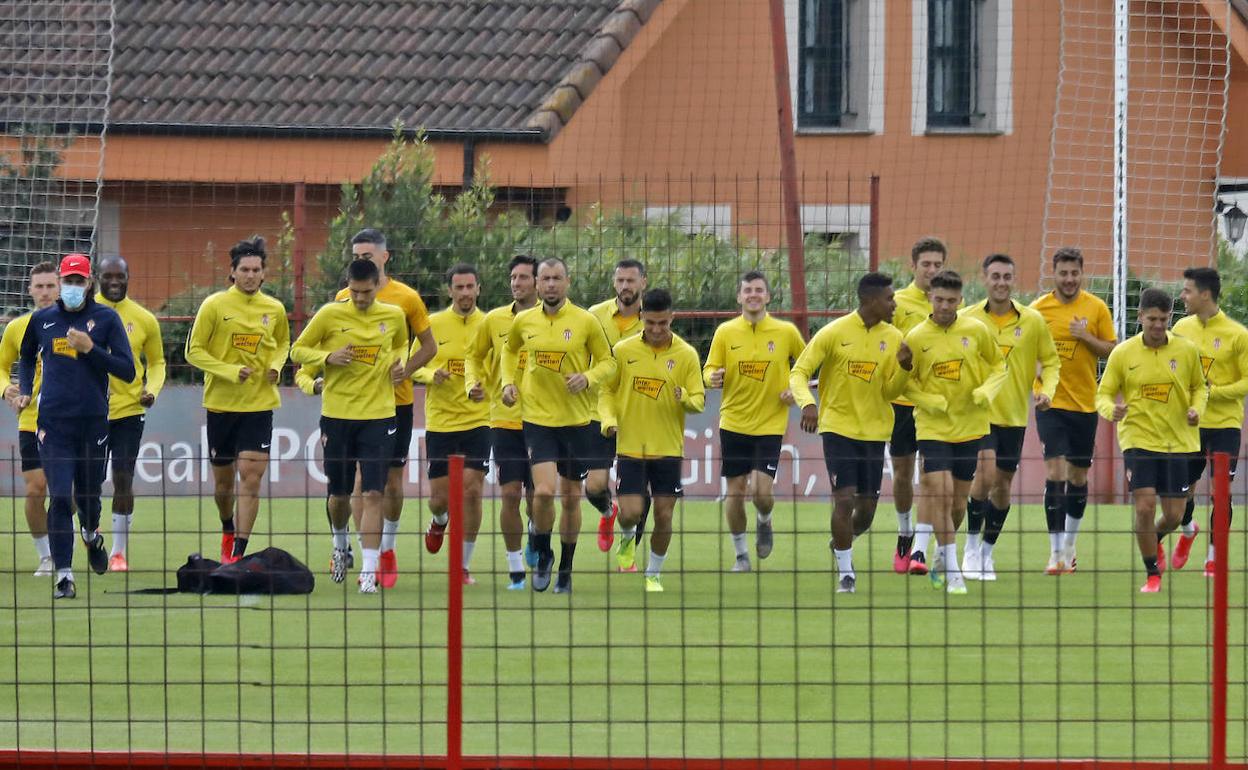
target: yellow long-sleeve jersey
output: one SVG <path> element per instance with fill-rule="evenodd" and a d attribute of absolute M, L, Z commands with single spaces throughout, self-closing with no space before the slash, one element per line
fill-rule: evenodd
<path fill-rule="evenodd" d="M 616 365 L 600 322 L 587 311 L 565 300 L 554 313 L 547 313 L 543 304 L 520 313 L 514 319 L 501 360 L 500 377 L 503 386 L 518 385 L 521 413 L 524 421 L 548 427 L 587 425 L 595 415 L 594 388 L 614 374 Z M 576 373 L 585 373 L 590 387 L 576 394 L 568 393 L 565 377 Z M 518 368 L 522 354 L 526 362 L 523 371 Z"/>
<path fill-rule="evenodd" d="M 1026 427 L 1033 394 L 1039 392 L 1053 399 L 1059 380 L 1061 363 L 1049 328 L 1040 312 L 1011 299 L 1012 311 L 1004 316 L 997 316 L 991 313 L 988 302 L 977 303 L 961 311 L 961 315 L 979 320 L 994 336 L 1008 370 L 1006 382 L 991 403 L 989 416 L 991 424 L 1012 427 Z M 1041 368 L 1039 386 L 1035 388 L 1037 364 Z"/>
<path fill-rule="evenodd" d="M 318 310 L 291 349 L 291 358 L 297 363 L 323 367 L 322 415 L 332 418 L 358 420 L 381 419 L 394 417 L 396 404 L 391 369 L 395 362 L 405 362 L 408 345 L 407 324 L 402 309 L 376 300 L 364 312 L 356 308 L 352 301 L 328 303 Z M 329 353 L 351 345 L 352 361 L 346 365 L 327 364 Z"/>
<path fill-rule="evenodd" d="M 984 324 L 972 318 L 959 315 L 949 327 L 942 327 L 929 318 L 914 328 L 904 337 L 913 354 L 912 373 L 905 392 L 915 406 L 916 435 L 918 439 L 958 443 L 985 436 L 990 430 L 989 405 L 1004 384 L 1007 376 L 1005 361 L 992 334 Z"/>
<path fill-rule="evenodd" d="M 1209 429 L 1242 427 L 1245 415 L 1244 400 L 1248 393 L 1248 329 L 1220 311 L 1204 322 L 1197 315 L 1189 315 L 1175 323 L 1172 332 L 1193 342 L 1199 349 L 1203 373 L 1209 384 L 1208 404 L 1199 427 Z"/>
<path fill-rule="evenodd" d="M 888 322 L 880 322 L 868 329 L 859 313 L 855 312 L 836 320 L 819 330 L 799 357 L 791 372 L 789 382 L 799 408 L 817 403 L 808 385 L 812 375 L 818 373 L 818 392 L 819 432 L 831 432 L 861 441 L 888 441 L 893 430 L 894 416 L 890 401 L 903 391 L 910 374 L 897 363 L 897 354 L 903 335 Z"/>
<path fill-rule="evenodd" d="M 430 318 L 430 325 L 438 345 L 438 352 L 433 360 L 413 373 L 413 380 L 425 385 L 425 407 L 426 429 L 438 432 L 453 432 L 488 426 L 490 421 L 490 405 L 488 399 L 480 402 L 473 401 L 467 396 L 466 379 L 466 361 L 470 346 L 479 329 L 483 327 L 486 313 L 476 308 L 466 317 L 449 308 L 433 314 Z M 440 383 L 435 383 L 434 374 L 439 368 L 446 371 L 451 375 Z M 412 347 L 420 346 L 417 341 Z"/>
<path fill-rule="evenodd" d="M 33 312 L 28 312 L 9 321 L 0 337 L 0 371 L 6 375 L 6 382 L 17 383 L 14 367 L 20 356 L 20 349 L 22 340 L 25 334 Z M 33 432 L 37 431 L 38 401 L 42 377 L 41 360 L 37 358 L 31 402 L 18 416 L 18 426 L 20 432 Z"/>
<path fill-rule="evenodd" d="M 932 307 L 928 294 L 920 288 L 912 281 L 909 285 L 895 292 L 894 297 L 896 305 L 892 323 L 901 333 L 903 337 L 912 329 L 931 315 Z M 902 396 L 893 401 L 898 404 L 908 406 L 914 405 Z"/>
<path fill-rule="evenodd" d="M 619 307 L 614 297 L 588 307 L 589 312 L 597 318 L 602 326 L 609 346 L 613 351 L 616 344 L 622 340 L 641 333 L 644 325 L 640 316 L 640 312 L 632 316 L 625 316 L 619 313 Z M 594 394 L 595 410 L 595 419 L 600 419 L 602 411 L 601 398 L 601 391 L 599 387 Z"/>
<path fill-rule="evenodd" d="M 788 423 L 789 406 L 780 400 L 780 394 L 789 387 L 790 364 L 802 354 L 805 343 L 795 325 L 766 315 L 756 323 L 751 323 L 742 315 L 720 325 L 715 331 L 708 356 L 703 368 L 705 384 L 709 386 L 711 373 L 724 368 L 723 392 L 720 410 L 720 428 L 747 435 L 784 435 Z"/>
<path fill-rule="evenodd" d="M 379 288 L 374 300 L 399 307 L 405 316 L 409 338 L 413 340 L 430 327 L 430 317 L 425 304 L 417 291 L 406 284 L 389 277 L 385 284 Z M 395 386 L 395 400 L 397 405 L 405 405 L 412 404 L 414 400 L 414 393 L 412 381 L 405 379 Z M 339 290 L 335 296 L 335 301 L 350 301 L 350 289 L 344 288 Z"/>
<path fill-rule="evenodd" d="M 1106 420 L 1112 420 L 1116 397 L 1121 393 L 1128 408 L 1125 418 L 1116 425 L 1120 448 L 1170 453 L 1191 453 L 1200 451 L 1199 429 L 1187 424 L 1187 410 L 1194 409 L 1203 416 L 1208 400 L 1208 389 L 1202 370 L 1199 349 L 1191 341 L 1168 332 L 1166 344 L 1156 348 L 1146 346 L 1140 333 L 1112 350 L 1095 396 L 1096 409 Z"/>
<path fill-rule="evenodd" d="M 602 384 L 602 423 L 604 431 L 610 427 L 617 427 L 617 454 L 636 458 L 683 457 L 685 415 L 704 411 L 705 395 L 697 352 L 685 341 L 674 335 L 669 345 L 661 349 L 650 347 L 641 335 L 634 335 L 617 343 L 614 348 L 617 370 L 613 377 Z"/>
<path fill-rule="evenodd" d="M 1052 403 L 1054 408 L 1085 413 L 1095 412 L 1096 376 L 1099 358 L 1089 347 L 1070 333 L 1070 323 L 1077 318 L 1087 320 L 1087 332 L 1105 341 L 1117 341 L 1112 317 L 1106 304 L 1096 296 L 1081 290 L 1072 302 L 1062 302 L 1052 291 L 1037 298 L 1030 306 L 1041 313 L 1048 325 L 1061 361 L 1060 379 Z"/>
<path fill-rule="evenodd" d="M 509 406 L 503 403 L 501 396 L 502 383 L 499 371 L 503 350 L 507 344 L 511 326 L 517 313 L 514 302 L 494 309 L 485 314 L 483 321 L 475 327 L 475 333 L 470 342 L 465 361 L 465 374 L 463 384 L 466 392 L 479 382 L 486 391 L 490 414 L 490 425 L 495 428 L 517 430 L 522 429 L 522 418 L 519 403 Z M 519 369 L 523 371 L 528 353 L 522 352 L 517 363 Z"/>
<path fill-rule="evenodd" d="M 159 325 L 154 315 L 138 303 L 127 297 L 116 303 L 110 302 L 101 294 L 97 293 L 95 301 L 114 309 L 120 317 L 129 340 L 136 371 L 135 379 L 127 383 L 109 375 L 109 419 L 114 420 L 145 413 L 146 409 L 139 400 L 143 390 L 157 397 L 166 379 L 166 366 Z"/>
<path fill-rule="evenodd" d="M 205 373 L 203 406 L 211 411 L 238 412 L 266 411 L 278 408 L 281 402 L 278 389 L 266 376 L 269 370 L 280 371 L 286 362 L 290 347 L 290 332 L 285 309 L 280 301 L 259 291 L 249 295 L 232 286 L 226 290 L 212 294 L 201 304 L 186 344 L 186 360 Z M 239 382 L 239 373 L 245 366 L 253 371 L 246 381 Z"/>

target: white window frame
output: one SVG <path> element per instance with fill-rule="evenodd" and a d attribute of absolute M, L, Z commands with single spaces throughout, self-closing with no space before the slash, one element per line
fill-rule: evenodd
<path fill-rule="evenodd" d="M 663 206 L 649 206 L 644 209 L 644 216 L 649 220 L 664 220 L 676 212 L 680 212 L 680 226 L 688 235 L 696 235 L 704 231 L 710 232 L 722 241 L 731 241 L 733 233 L 732 214 L 732 206 L 727 204 L 693 204 L 689 205 Z"/>
<path fill-rule="evenodd" d="M 798 108 L 800 96 L 798 92 L 801 35 L 800 24 L 800 0 L 785 0 L 785 23 L 789 65 L 790 96 L 795 132 L 804 135 L 833 134 L 878 134 L 884 131 L 885 94 L 884 87 L 885 63 L 885 23 L 886 17 L 885 0 L 850 0 L 858 8 L 848 9 L 851 13 L 862 13 L 866 28 L 866 45 L 856 45 L 851 41 L 851 67 L 866 67 L 865 94 L 859 92 L 863 86 L 854 89 L 855 79 L 842 87 L 850 90 L 851 96 L 862 110 L 851 124 L 832 127 L 803 127 L 798 125 Z"/>
<path fill-rule="evenodd" d="M 991 72 L 981 72 L 981 84 L 985 82 L 983 75 L 988 74 L 993 87 L 990 97 L 979 102 L 986 115 L 980 124 L 964 127 L 945 127 L 929 128 L 927 122 L 928 96 L 927 91 L 928 69 L 928 0 L 911 0 L 912 12 L 912 49 L 914 53 L 912 64 L 912 135 L 939 134 L 994 134 L 1011 135 L 1013 131 L 1012 91 L 1013 83 L 1013 15 L 1014 0 L 985 0 L 985 26 L 991 25 L 994 34 L 991 40 L 981 39 L 984 61 L 990 61 Z"/>
<path fill-rule="evenodd" d="M 871 208 L 869 204 L 803 204 L 800 209 L 800 219 L 802 226 L 803 235 L 815 233 L 854 233 L 858 239 L 858 250 L 869 255 L 871 247 Z"/>

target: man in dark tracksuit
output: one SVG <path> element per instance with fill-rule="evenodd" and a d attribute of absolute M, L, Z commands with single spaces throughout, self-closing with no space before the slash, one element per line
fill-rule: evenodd
<path fill-rule="evenodd" d="M 62 259 L 60 270 L 63 292 L 56 304 L 33 313 L 21 345 L 18 406 L 25 407 L 30 401 L 37 358 L 43 361 L 43 379 L 36 433 L 49 491 L 48 527 L 51 552 L 56 569 L 54 598 L 73 598 L 76 593 L 72 570 L 73 504 L 77 504 L 82 537 L 91 567 L 98 575 L 106 572 L 108 559 L 98 527 L 101 513 L 100 492 L 105 473 L 109 414 L 108 374 L 127 382 L 134 379 L 135 369 L 128 338 L 117 312 L 94 301 L 89 257 L 74 253 Z"/>

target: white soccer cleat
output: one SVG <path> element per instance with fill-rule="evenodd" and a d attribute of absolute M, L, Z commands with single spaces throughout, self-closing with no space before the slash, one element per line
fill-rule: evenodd
<path fill-rule="evenodd" d="M 1062 559 L 1061 551 L 1053 551 L 1047 564 L 1045 570 L 1046 575 L 1059 575 L 1063 571 L 1064 565 Z"/>
<path fill-rule="evenodd" d="M 1077 564 L 1075 547 L 1073 544 L 1064 548 L 1061 554 L 1061 574 L 1070 574 L 1075 572 L 1077 568 Z"/>
<path fill-rule="evenodd" d="M 982 565 L 979 580 L 988 582 L 997 580 L 994 559 L 990 556 L 982 556 Z"/>
<path fill-rule="evenodd" d="M 966 580 L 981 580 L 981 552 L 975 548 L 967 548 L 963 556 L 961 570 Z"/>
<path fill-rule="evenodd" d="M 376 572 L 368 572 L 366 573 L 361 573 L 359 577 L 359 592 L 362 594 L 374 594 L 378 592 Z"/>
<path fill-rule="evenodd" d="M 38 577 L 45 577 L 53 575 L 55 572 L 55 566 L 52 558 L 50 556 L 41 558 L 37 569 L 33 572 L 33 576 Z"/>

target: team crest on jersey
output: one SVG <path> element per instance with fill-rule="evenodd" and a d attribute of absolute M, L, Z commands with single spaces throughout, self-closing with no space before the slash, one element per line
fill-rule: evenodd
<path fill-rule="evenodd" d="M 1172 358 L 1169 362 L 1169 367 L 1172 372 L 1177 370 L 1177 360 Z"/>
<path fill-rule="evenodd" d="M 263 314 L 261 317 L 261 325 L 268 327 L 270 319 L 268 314 Z"/>
<path fill-rule="evenodd" d="M 963 359 L 957 359 L 933 364 L 932 371 L 935 377 L 952 381 L 960 381 Z"/>
<path fill-rule="evenodd" d="M 1155 401 L 1162 403 L 1168 403 L 1170 394 L 1173 384 L 1171 383 L 1142 384 L 1140 392 L 1142 398 Z"/>
<path fill-rule="evenodd" d="M 1022 330 L 1021 327 L 1016 327 L 1014 331 L 1014 337 L 1017 338 L 1021 338 L 1022 334 Z"/>
<path fill-rule="evenodd" d="M 969 346 L 969 339 L 965 336 L 961 338 L 961 343 L 963 348 L 968 348 Z"/>
<path fill-rule="evenodd" d="M 380 322 L 379 325 L 379 332 L 384 334 L 386 332 L 387 328 L 385 322 Z"/>
<path fill-rule="evenodd" d="M 134 333 L 134 326 L 133 322 L 128 322 L 125 327 L 128 335 Z"/>
<path fill-rule="evenodd" d="M 775 351 L 775 345 L 774 341 L 768 341 L 768 342 L 767 346 L 770 353 L 774 353 Z"/>
<path fill-rule="evenodd" d="M 674 369 L 675 363 L 674 359 L 669 359 L 666 363 L 666 370 L 671 371 Z"/>
<path fill-rule="evenodd" d="M 1219 338 L 1215 338 L 1213 342 L 1213 347 L 1215 350 L 1220 349 L 1221 343 L 1221 339 Z"/>
<path fill-rule="evenodd" d="M 86 330 L 89 332 L 95 328 L 95 324 L 94 320 L 88 320 L 86 324 Z"/>
<path fill-rule="evenodd" d="M 570 341 L 572 338 L 572 334 L 573 334 L 571 329 L 565 329 L 563 332 L 563 337 L 565 341 Z"/>
<path fill-rule="evenodd" d="M 879 343 L 879 348 L 880 352 L 886 352 L 887 348 L 887 344 L 884 340 Z"/>

